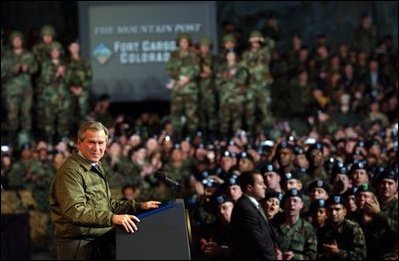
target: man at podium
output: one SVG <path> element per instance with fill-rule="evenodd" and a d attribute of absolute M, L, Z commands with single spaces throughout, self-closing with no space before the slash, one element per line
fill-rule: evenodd
<path fill-rule="evenodd" d="M 137 229 L 136 223 L 141 221 L 133 213 L 140 209 L 145 210 L 156 208 L 162 203 L 157 201 L 137 202 L 133 200 L 121 200 L 111 199 L 111 194 L 108 182 L 108 178 L 100 161 L 104 154 L 108 139 L 108 129 L 99 122 L 86 122 L 79 128 L 77 140 L 77 148 L 58 170 L 50 187 L 50 197 L 51 217 L 55 227 L 55 232 L 57 239 L 57 260 L 83 260 L 98 259 L 109 260 L 115 259 L 115 233 L 111 226 L 116 225 L 122 226 L 127 233 L 134 233 Z"/>

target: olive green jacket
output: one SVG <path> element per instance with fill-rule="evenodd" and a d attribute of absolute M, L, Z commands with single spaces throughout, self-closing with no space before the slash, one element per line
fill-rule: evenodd
<path fill-rule="evenodd" d="M 51 217 L 54 224 L 56 237 L 61 238 L 88 238 L 97 237 L 109 231 L 112 227 L 112 218 L 114 214 L 129 213 L 134 213 L 140 204 L 133 201 L 127 201 L 111 199 L 111 194 L 108 182 L 108 177 L 100 163 L 99 171 L 95 170 L 94 167 L 76 152 L 73 152 L 71 156 L 67 159 L 57 172 L 50 187 L 50 197 Z"/>

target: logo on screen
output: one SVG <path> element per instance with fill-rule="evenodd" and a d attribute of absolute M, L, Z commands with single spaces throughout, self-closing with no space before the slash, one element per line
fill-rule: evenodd
<path fill-rule="evenodd" d="M 93 52 L 93 55 L 100 64 L 104 64 L 110 59 L 112 55 L 112 51 L 111 50 L 107 45 L 103 43 L 99 43 Z"/>

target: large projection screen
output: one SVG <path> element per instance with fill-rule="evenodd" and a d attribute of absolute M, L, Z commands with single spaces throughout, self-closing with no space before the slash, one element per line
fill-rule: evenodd
<path fill-rule="evenodd" d="M 80 35 L 83 57 L 90 59 L 93 71 L 93 78 L 92 91 L 96 96 L 105 93 L 109 93 L 113 102 L 121 102 L 159 100 L 166 101 L 170 100 L 170 92 L 165 86 L 168 81 L 168 77 L 164 64 L 169 60 L 170 52 L 176 49 L 176 39 L 179 34 L 185 32 L 191 34 L 195 43 L 202 36 L 207 36 L 211 38 L 216 48 L 217 44 L 215 3 L 210 1 L 166 2 L 151 1 L 125 2 L 114 1 L 96 2 L 80 1 L 79 5 L 80 27 Z"/>

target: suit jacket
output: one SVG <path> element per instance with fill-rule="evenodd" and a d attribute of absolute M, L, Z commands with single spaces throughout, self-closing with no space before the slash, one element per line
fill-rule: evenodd
<path fill-rule="evenodd" d="M 231 234 L 232 259 L 260 260 L 276 260 L 277 258 L 275 252 L 275 243 L 273 239 L 272 231 L 270 225 L 265 216 L 261 214 L 262 209 L 257 209 L 247 196 L 243 195 L 236 203 L 233 209 L 231 221 Z"/>

